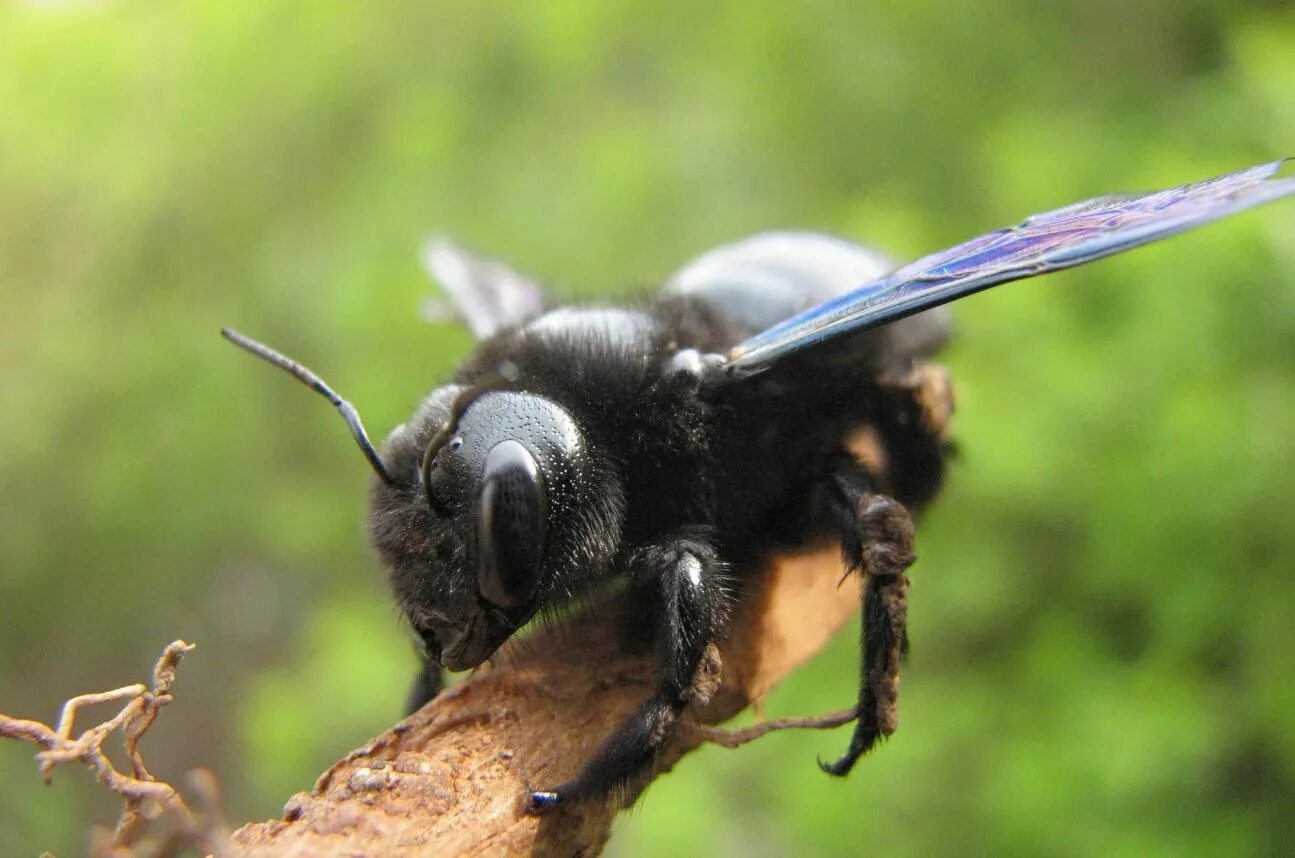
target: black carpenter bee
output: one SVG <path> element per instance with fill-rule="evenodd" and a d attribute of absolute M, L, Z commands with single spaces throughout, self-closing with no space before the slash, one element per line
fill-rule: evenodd
<path fill-rule="evenodd" d="M 618 582 L 633 613 L 652 627 L 657 663 L 657 690 L 606 740 L 572 781 L 531 794 L 532 810 L 608 796 L 648 768 L 686 705 L 704 649 L 725 635 L 728 609 L 744 571 L 781 548 L 835 539 L 849 569 L 865 575 L 857 721 L 847 752 L 822 768 L 840 776 L 895 727 L 898 665 L 906 640 L 906 568 L 914 561 L 910 513 L 933 497 L 945 472 L 946 444 L 895 385 L 946 338 L 947 320 L 940 305 L 990 286 L 1094 261 L 1295 192 L 1295 177 L 1277 178 L 1280 161 L 1157 193 L 1102 197 L 1041 214 L 895 270 L 877 253 L 832 237 L 799 233 L 767 233 L 709 252 L 683 268 L 641 309 L 549 307 L 532 280 L 445 242 L 429 244 L 424 257 L 481 341 L 448 383 L 433 390 L 376 452 L 352 407 L 304 367 L 228 329 L 227 338 L 291 372 L 338 406 L 375 473 L 368 529 L 428 665 L 412 702 L 419 705 L 439 690 L 441 667 L 458 672 L 478 665 L 539 612 L 551 612 Z M 892 467 L 882 478 L 847 449 L 847 440 L 863 426 L 874 433 Z"/>

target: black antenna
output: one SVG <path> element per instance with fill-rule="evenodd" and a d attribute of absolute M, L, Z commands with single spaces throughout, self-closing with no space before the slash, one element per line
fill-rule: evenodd
<path fill-rule="evenodd" d="M 396 484 L 387 470 L 367 434 L 357 411 L 349 402 L 338 395 L 318 376 L 306 367 L 269 347 L 228 328 L 222 328 L 221 335 L 236 345 L 286 371 L 304 384 L 325 397 L 338 409 L 346 422 L 354 439 L 378 476 L 388 485 Z"/>

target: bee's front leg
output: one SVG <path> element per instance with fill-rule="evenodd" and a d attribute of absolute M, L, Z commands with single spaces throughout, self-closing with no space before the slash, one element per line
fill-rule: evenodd
<path fill-rule="evenodd" d="M 651 767 L 659 750 L 669 741 L 682 711 L 697 697 L 696 680 L 708 647 L 723 633 L 729 611 L 720 562 L 706 540 L 690 534 L 640 549 L 632 555 L 630 598 L 639 597 L 642 609 L 656 611 L 655 633 L 657 690 L 605 740 L 575 778 L 552 789 L 532 792 L 528 809 L 537 814 L 562 804 L 606 798 L 626 788 Z"/>
<path fill-rule="evenodd" d="M 444 674 L 441 668 L 423 658 L 422 667 L 412 684 L 406 700 L 404 714 L 408 716 L 416 712 L 438 695 L 444 687 Z"/>
<path fill-rule="evenodd" d="M 898 692 L 900 661 L 908 645 L 906 631 L 908 578 L 904 573 L 915 560 L 913 549 L 914 525 L 905 507 L 897 501 L 873 490 L 873 483 L 865 469 L 852 461 L 841 465 L 834 476 L 833 499 L 845 560 L 852 571 L 864 574 L 861 639 L 862 661 L 857 723 L 847 752 L 832 763 L 819 762 L 824 771 L 837 776 L 848 774 L 857 760 L 881 739 L 893 733 L 898 724 Z"/>

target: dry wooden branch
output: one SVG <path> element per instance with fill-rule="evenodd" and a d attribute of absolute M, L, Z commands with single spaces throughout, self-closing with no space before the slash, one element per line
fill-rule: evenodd
<path fill-rule="evenodd" d="M 605 844 L 615 812 L 635 799 L 644 784 L 617 805 L 573 807 L 540 819 L 522 813 L 526 791 L 570 778 L 603 738 L 649 694 L 652 688 L 651 658 L 619 651 L 613 619 L 589 615 L 550 627 L 525 640 L 414 715 L 332 766 L 311 791 L 291 798 L 283 819 L 247 825 L 233 835 L 234 853 L 256 856 L 299 855 L 593 855 Z M 721 680 L 707 707 L 692 715 L 698 725 L 715 725 L 740 712 L 815 653 L 859 610 L 859 588 L 855 576 L 843 581 L 837 548 L 779 558 L 740 606 L 733 637 L 720 651 Z M 849 719 L 850 711 L 816 719 L 794 719 L 730 733 L 699 726 L 684 726 L 661 760 L 658 773 L 670 769 L 683 754 L 707 740 L 733 746 L 783 726 L 831 726 Z"/>
<path fill-rule="evenodd" d="M 593 855 L 601 851 L 616 812 L 636 799 L 647 780 L 618 802 L 569 808 L 541 819 L 523 813 L 527 790 L 569 778 L 603 738 L 652 691 L 653 667 L 650 655 L 627 653 L 618 644 L 615 613 L 594 611 L 545 628 L 510 646 L 499 657 L 423 709 L 331 767 L 311 791 L 291 798 L 283 819 L 246 825 L 229 839 L 217 808 L 215 780 L 203 771 L 190 777 L 191 794 L 199 799 L 196 812 L 173 787 L 154 778 L 145 766 L 137 744 L 170 698 L 177 661 L 193 647 L 178 640 L 166 648 L 155 669 L 151 688 L 141 684 L 76 697 L 65 703 L 57 727 L 0 715 L 0 736 L 25 740 L 45 748 L 36 756 L 46 780 L 58 764 L 78 761 L 93 769 L 102 783 L 125 801 L 116 830 L 93 839 L 93 854 L 116 857 L 173 855 L 190 846 L 218 856 L 339 855 Z M 756 580 L 738 608 L 733 635 L 711 662 L 715 675 L 708 705 L 688 715 L 653 776 L 669 770 L 686 752 L 707 741 L 734 748 L 777 729 L 838 726 L 853 718 L 852 709 L 817 717 L 776 719 L 736 731 L 713 727 L 757 700 L 817 651 L 859 608 L 859 582 L 852 576 L 843 581 L 835 547 L 780 558 Z M 118 714 L 74 737 L 76 716 L 86 706 L 125 701 Z M 114 731 L 122 734 L 131 772 L 116 769 L 102 745 Z M 170 830 L 144 838 L 151 821 L 163 816 L 171 822 Z"/>

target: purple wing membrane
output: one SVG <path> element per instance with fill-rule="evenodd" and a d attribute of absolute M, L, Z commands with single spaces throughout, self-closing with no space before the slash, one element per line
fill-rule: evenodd
<path fill-rule="evenodd" d="M 1008 281 L 1031 277 L 1101 259 L 1295 193 L 1295 177 L 1277 177 L 1289 158 L 1158 192 L 1099 197 L 1029 217 L 1018 225 L 1007 227 L 915 261 L 882 278 L 782 322 L 740 344 L 730 352 L 726 369 L 737 377 L 760 372 L 782 358 L 848 334 L 854 334 Z"/>

